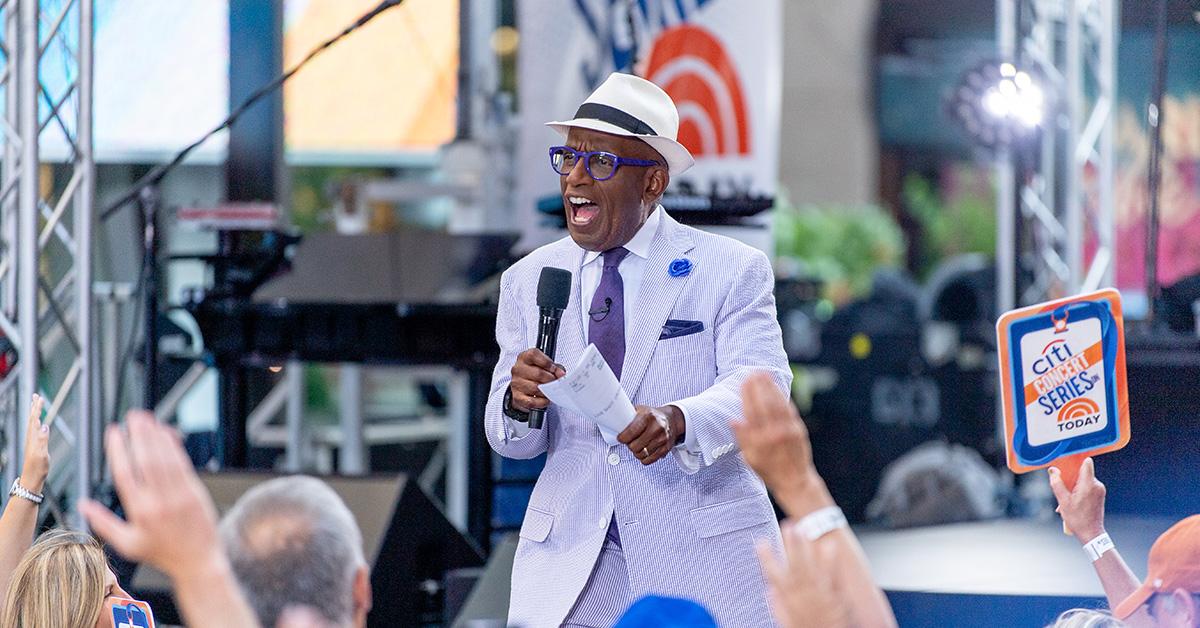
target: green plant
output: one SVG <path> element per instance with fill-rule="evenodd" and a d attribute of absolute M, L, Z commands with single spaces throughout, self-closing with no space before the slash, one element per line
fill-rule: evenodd
<path fill-rule="evenodd" d="M 898 266 L 906 252 L 903 236 L 892 216 L 875 206 L 827 206 L 807 205 L 793 208 L 781 194 L 774 214 L 776 251 L 782 267 L 792 268 L 793 272 L 821 280 L 825 285 L 825 296 L 836 303 L 842 303 L 851 298 L 865 294 L 870 289 L 872 274 L 880 266 Z"/>
<path fill-rule="evenodd" d="M 905 206 L 921 227 L 918 252 L 920 261 L 918 270 L 921 275 L 926 274 L 945 258 L 966 253 L 981 253 L 991 256 L 995 253 L 996 219 L 993 195 L 962 194 L 945 201 L 931 181 L 917 174 L 910 174 L 904 179 L 903 194 Z M 956 178 L 987 176 L 964 171 L 955 173 Z M 990 183 L 982 186 L 966 186 L 990 189 Z"/>

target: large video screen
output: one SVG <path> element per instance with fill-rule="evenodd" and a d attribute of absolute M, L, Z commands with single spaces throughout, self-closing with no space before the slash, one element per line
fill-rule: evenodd
<path fill-rule="evenodd" d="M 430 153 L 453 136 L 458 58 L 458 0 L 406 0 L 326 51 L 295 76 L 285 89 L 285 131 L 289 160 L 310 163 L 377 163 Z M 95 155 L 99 162 L 155 162 L 166 158 L 216 125 L 228 114 L 229 6 L 228 0 L 96 0 L 94 75 Z M 284 68 L 291 67 L 311 49 L 378 4 L 378 0 L 287 0 L 284 5 Z M 42 80 L 56 99 L 78 72 L 71 59 L 79 38 L 73 15 L 63 22 L 63 36 L 53 41 L 42 64 Z M 58 123 L 49 125 L 42 137 L 44 158 L 59 161 L 70 153 Z M 227 139 L 219 134 L 194 153 L 194 161 L 214 163 L 224 159 Z M 74 132 L 74 95 L 60 109 L 66 127 Z M 68 4 L 65 0 L 43 3 L 43 11 L 52 16 Z M 49 106 L 43 102 L 43 117 L 49 115 Z"/>

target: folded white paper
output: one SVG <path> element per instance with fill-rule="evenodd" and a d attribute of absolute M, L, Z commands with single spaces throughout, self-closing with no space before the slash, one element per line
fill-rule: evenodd
<path fill-rule="evenodd" d="M 554 403 L 580 414 L 596 423 L 606 441 L 611 445 L 619 444 L 615 437 L 631 423 L 636 413 L 633 405 L 618 380 L 594 345 L 590 343 L 576 364 L 568 370 L 565 376 L 553 382 L 539 385 L 541 392 Z"/>

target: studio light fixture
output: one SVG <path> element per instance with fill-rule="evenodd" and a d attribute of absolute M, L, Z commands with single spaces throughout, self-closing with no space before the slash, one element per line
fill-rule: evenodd
<path fill-rule="evenodd" d="M 990 149 L 1022 142 L 1035 136 L 1045 121 L 1047 112 L 1047 97 L 1041 86 L 1041 81 L 1030 72 L 1019 68 L 1012 62 L 989 60 L 973 66 L 965 72 L 947 99 L 948 114 L 978 143 Z"/>

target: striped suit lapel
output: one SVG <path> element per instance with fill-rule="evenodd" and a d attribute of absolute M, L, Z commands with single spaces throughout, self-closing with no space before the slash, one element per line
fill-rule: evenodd
<path fill-rule="evenodd" d="M 584 319 L 584 309 L 581 305 L 581 266 L 585 251 L 566 238 L 560 251 L 553 265 L 569 271 L 572 275 L 571 293 L 567 307 L 560 320 L 559 342 L 554 361 L 570 368 L 586 346 L 586 323 Z"/>
<path fill-rule="evenodd" d="M 673 260 L 683 257 L 695 246 L 692 237 L 672 218 L 663 211 L 662 223 L 653 245 L 644 271 L 633 317 L 626 325 L 626 355 L 621 381 L 630 398 L 635 397 L 647 370 L 662 329 L 682 291 L 692 275 L 673 277 L 668 271 Z"/>

